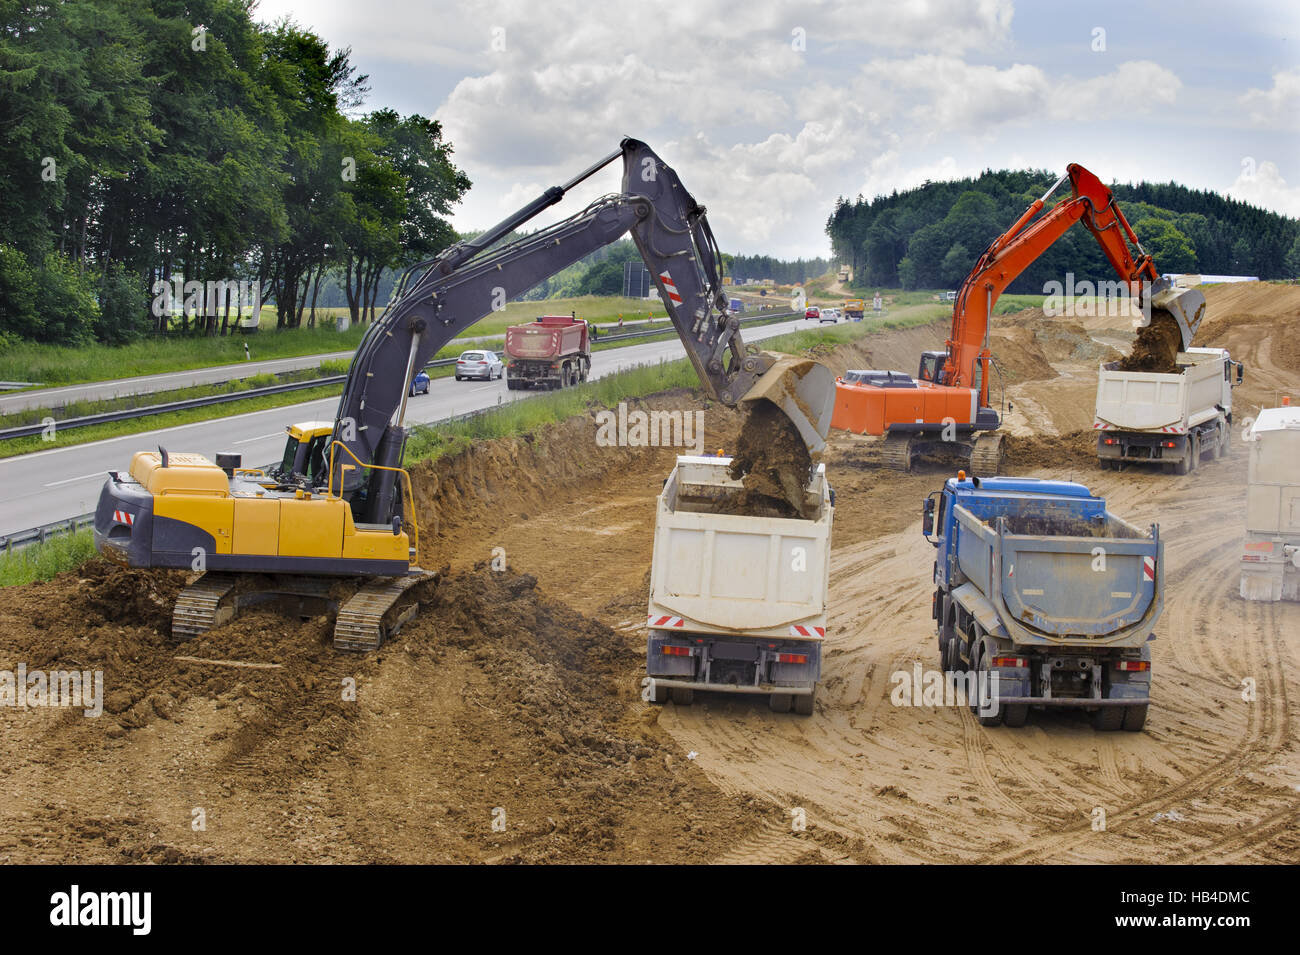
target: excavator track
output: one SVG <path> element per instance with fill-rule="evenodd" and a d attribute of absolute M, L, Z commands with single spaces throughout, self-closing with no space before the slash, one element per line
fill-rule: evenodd
<path fill-rule="evenodd" d="M 172 620 L 172 638 L 178 640 L 190 640 L 230 620 L 237 610 L 233 602 L 227 599 L 239 582 L 239 578 L 234 575 L 208 573 L 183 589 L 174 606 Z"/>
<path fill-rule="evenodd" d="M 973 475 L 982 476 L 995 476 L 1001 473 L 1003 462 L 1002 434 L 984 434 L 977 438 L 971 449 L 969 465 Z"/>
<path fill-rule="evenodd" d="M 887 436 L 881 446 L 882 461 L 883 467 L 903 472 L 909 472 L 911 468 L 913 443 L 913 436 L 909 434 L 900 434 L 892 433 Z"/>
<path fill-rule="evenodd" d="M 404 624 L 416 615 L 419 609 L 415 587 L 436 580 L 438 575 L 430 572 L 418 572 L 402 578 L 379 578 L 365 585 L 340 608 L 336 619 L 333 644 L 336 650 L 367 651 L 378 649 L 384 641 L 396 635 Z"/>

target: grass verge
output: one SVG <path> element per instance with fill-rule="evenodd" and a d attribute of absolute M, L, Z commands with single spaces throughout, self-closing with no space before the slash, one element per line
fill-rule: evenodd
<path fill-rule="evenodd" d="M 21 549 L 0 553 L 0 586 L 11 586 L 49 580 L 61 572 L 73 569 L 95 555 L 92 531 L 87 527 L 72 533 L 58 534 L 41 543 L 33 544 Z"/>

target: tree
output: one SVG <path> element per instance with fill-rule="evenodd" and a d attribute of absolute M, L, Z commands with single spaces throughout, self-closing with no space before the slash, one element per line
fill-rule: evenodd
<path fill-rule="evenodd" d="M 954 288 L 962 282 L 969 273 L 975 262 L 965 246 L 960 243 L 955 243 L 944 256 L 939 269 L 940 279 L 944 286 Z"/>
<path fill-rule="evenodd" d="M 1191 273 L 1196 267 L 1196 253 L 1189 240 L 1171 221 L 1161 218 L 1147 217 L 1137 221 L 1133 227 L 1147 252 L 1152 256 L 1156 266 L 1162 272 Z"/>
<path fill-rule="evenodd" d="M 1300 235 L 1294 240 L 1284 259 L 1284 265 L 1287 277 L 1294 278 L 1300 278 Z"/>

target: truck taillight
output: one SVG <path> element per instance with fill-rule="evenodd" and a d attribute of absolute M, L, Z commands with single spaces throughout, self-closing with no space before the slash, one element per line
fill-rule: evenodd
<path fill-rule="evenodd" d="M 1117 664 L 1116 669 L 1127 672 L 1145 672 L 1149 671 L 1151 665 L 1149 661 L 1135 660 L 1122 660 Z"/>
<path fill-rule="evenodd" d="M 778 655 L 778 662 L 785 664 L 806 664 L 808 660 L 807 654 L 782 653 Z"/>
<path fill-rule="evenodd" d="M 1162 443 L 1163 447 L 1172 449 L 1176 447 L 1176 442 L 1170 441 L 1166 441 Z"/>
<path fill-rule="evenodd" d="M 1104 438 L 1104 445 L 1114 445 L 1116 442 L 1114 438 Z"/>
<path fill-rule="evenodd" d="M 663 645 L 661 648 L 663 655 L 684 656 L 689 656 L 691 651 L 689 647 L 670 645 Z"/>
<path fill-rule="evenodd" d="M 996 656 L 991 659 L 991 667 L 1021 668 L 1026 667 L 1030 664 L 1027 658 L 1012 656 Z"/>

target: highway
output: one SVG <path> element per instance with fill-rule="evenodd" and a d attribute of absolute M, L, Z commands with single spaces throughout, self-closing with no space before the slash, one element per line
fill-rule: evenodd
<path fill-rule="evenodd" d="M 246 466 L 259 466 L 278 460 L 284 448 L 284 429 L 288 423 L 315 420 L 333 421 L 338 405 L 337 396 L 258 412 L 236 413 L 220 418 L 24 455 L 0 460 L 0 485 L 7 489 L 0 507 L 0 536 L 93 511 L 108 470 L 126 470 L 135 451 L 164 446 L 170 450 L 202 452 L 210 457 L 218 451 L 241 452 Z M 509 401 L 527 399 L 538 392 L 508 390 L 503 380 L 488 382 L 457 382 L 451 377 L 432 380 L 429 393 L 409 400 L 406 424 L 434 422 Z M 650 364 L 685 357 L 680 340 L 676 339 L 593 352 L 591 377 L 596 378 L 640 364 Z M 744 341 L 752 342 L 809 327 L 809 322 L 798 319 L 743 331 Z"/>

